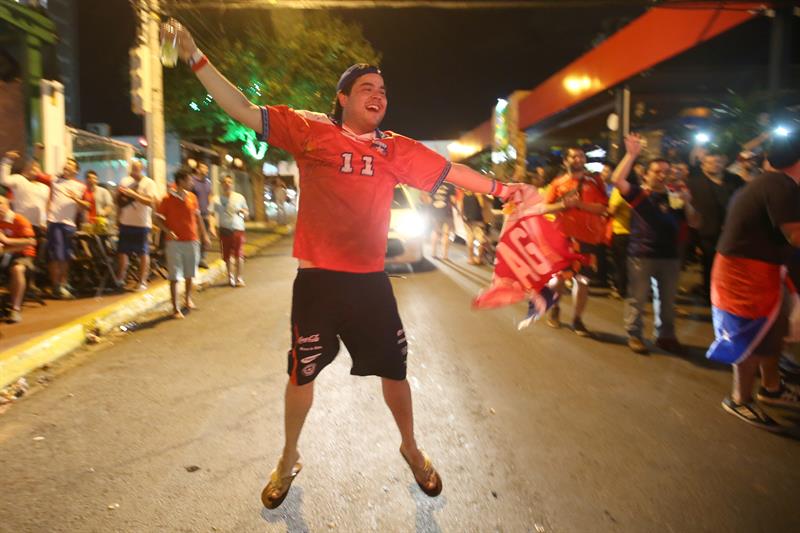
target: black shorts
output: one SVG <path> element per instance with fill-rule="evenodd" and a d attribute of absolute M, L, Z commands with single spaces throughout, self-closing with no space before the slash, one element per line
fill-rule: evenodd
<path fill-rule="evenodd" d="M 448 207 L 439 209 L 431 208 L 429 212 L 429 215 L 434 229 L 438 229 L 445 224 L 449 224 L 452 228 L 453 224 L 453 220 L 452 209 L 448 206 Z"/>
<path fill-rule="evenodd" d="M 351 374 L 362 376 L 373 375 L 401 381 L 406 377 L 407 342 L 389 279 L 384 272 L 362 274 L 331 271 L 322 269 L 300 269 L 294 282 L 291 316 L 291 329 L 292 347 L 288 354 L 288 371 L 292 383 L 300 385 L 313 381 L 322 369 L 334 360 L 339 350 L 339 339 L 344 342 L 352 358 Z"/>
<path fill-rule="evenodd" d="M 594 266 L 599 260 L 596 255 L 600 252 L 601 245 L 595 244 L 591 244 L 575 239 L 574 241 L 577 245 L 577 252 L 583 254 L 590 256 L 594 255 L 595 259 L 588 265 L 581 265 L 580 270 L 578 273 L 588 278 L 593 278 L 596 274 L 597 268 Z"/>

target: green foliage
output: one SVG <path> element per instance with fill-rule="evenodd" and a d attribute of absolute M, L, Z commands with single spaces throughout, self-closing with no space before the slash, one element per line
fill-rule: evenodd
<path fill-rule="evenodd" d="M 476 171 L 486 174 L 493 173 L 493 165 L 491 157 L 492 153 L 491 150 L 484 150 L 472 156 L 466 160 L 460 162 Z"/>
<path fill-rule="evenodd" d="M 791 103 L 796 104 L 800 95 L 797 90 L 785 90 L 777 95 L 777 99 L 772 97 L 767 91 L 755 91 L 745 95 L 729 90 L 727 95 L 713 104 L 712 111 L 716 124 L 717 133 L 715 143 L 720 150 L 730 155 L 736 154 L 742 145 L 762 133 L 770 123 L 774 123 L 787 113 L 787 106 Z"/>
<path fill-rule="evenodd" d="M 379 63 L 380 56 L 365 39 L 359 27 L 322 12 L 312 12 L 297 16 L 285 16 L 277 12 L 270 22 L 252 20 L 240 28 L 226 28 L 226 36 L 213 40 L 202 34 L 198 36 L 204 51 L 215 66 L 255 104 L 285 104 L 294 108 L 325 112 L 329 111 L 335 95 L 335 86 L 341 73 L 352 64 L 358 62 Z M 185 138 L 234 143 L 238 149 L 249 142 L 258 149 L 254 132 L 229 118 L 209 96 L 188 68 L 165 69 L 164 90 L 165 116 L 169 128 Z M 277 149 L 268 149 L 266 160 L 276 161 L 287 157 Z"/>

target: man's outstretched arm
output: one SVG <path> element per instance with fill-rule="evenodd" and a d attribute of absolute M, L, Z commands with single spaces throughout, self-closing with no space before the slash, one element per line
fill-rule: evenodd
<path fill-rule="evenodd" d="M 526 185 L 521 184 L 506 184 L 487 177 L 462 164 L 454 163 L 446 177 L 446 181 L 464 189 L 479 193 L 492 195 L 500 198 L 506 201 L 512 194 L 516 190 Z"/>
<path fill-rule="evenodd" d="M 258 134 L 262 134 L 262 127 L 261 112 L 258 106 L 251 102 L 209 62 L 198 48 L 188 29 L 177 23 L 178 49 L 180 58 L 184 61 L 191 64 L 196 75 L 208 92 L 226 113 L 233 119 L 254 130 Z"/>

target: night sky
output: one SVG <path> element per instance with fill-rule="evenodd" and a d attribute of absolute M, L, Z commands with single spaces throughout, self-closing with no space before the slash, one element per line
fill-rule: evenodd
<path fill-rule="evenodd" d="M 643 12 L 641 7 L 602 6 L 589 8 L 567 8 L 500 10 L 435 10 L 431 9 L 343 10 L 333 12 L 347 21 L 360 23 L 366 37 L 383 56 L 382 67 L 389 92 L 389 109 L 383 127 L 422 139 L 453 138 L 487 119 L 496 100 L 517 89 L 530 89 L 588 50 L 601 35 L 607 36 Z M 113 134 L 121 135 L 141 132 L 141 120 L 129 112 L 128 51 L 135 34 L 133 14 L 127 0 L 81 0 L 79 4 L 82 122 L 110 122 Z M 685 60 L 708 61 L 710 56 L 742 60 L 741 52 L 758 61 L 764 56 L 768 25 L 764 20 L 747 23 L 740 31 L 745 33 L 726 43 L 713 43 L 685 56 Z M 269 11 L 250 11 L 247 16 L 269 17 Z M 221 16 L 217 11 L 202 11 L 209 18 Z"/>

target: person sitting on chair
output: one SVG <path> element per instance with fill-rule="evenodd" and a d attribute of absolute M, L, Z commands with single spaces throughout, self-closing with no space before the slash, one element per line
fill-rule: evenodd
<path fill-rule="evenodd" d="M 9 201 L 6 197 L 0 197 L 0 255 L 0 270 L 6 272 L 9 279 L 12 308 L 8 318 L 8 322 L 17 323 L 21 321 L 21 307 L 25 292 L 27 271 L 33 271 L 33 259 L 36 254 L 36 239 L 31 223 L 21 214 L 14 213 L 11 209 Z"/>

